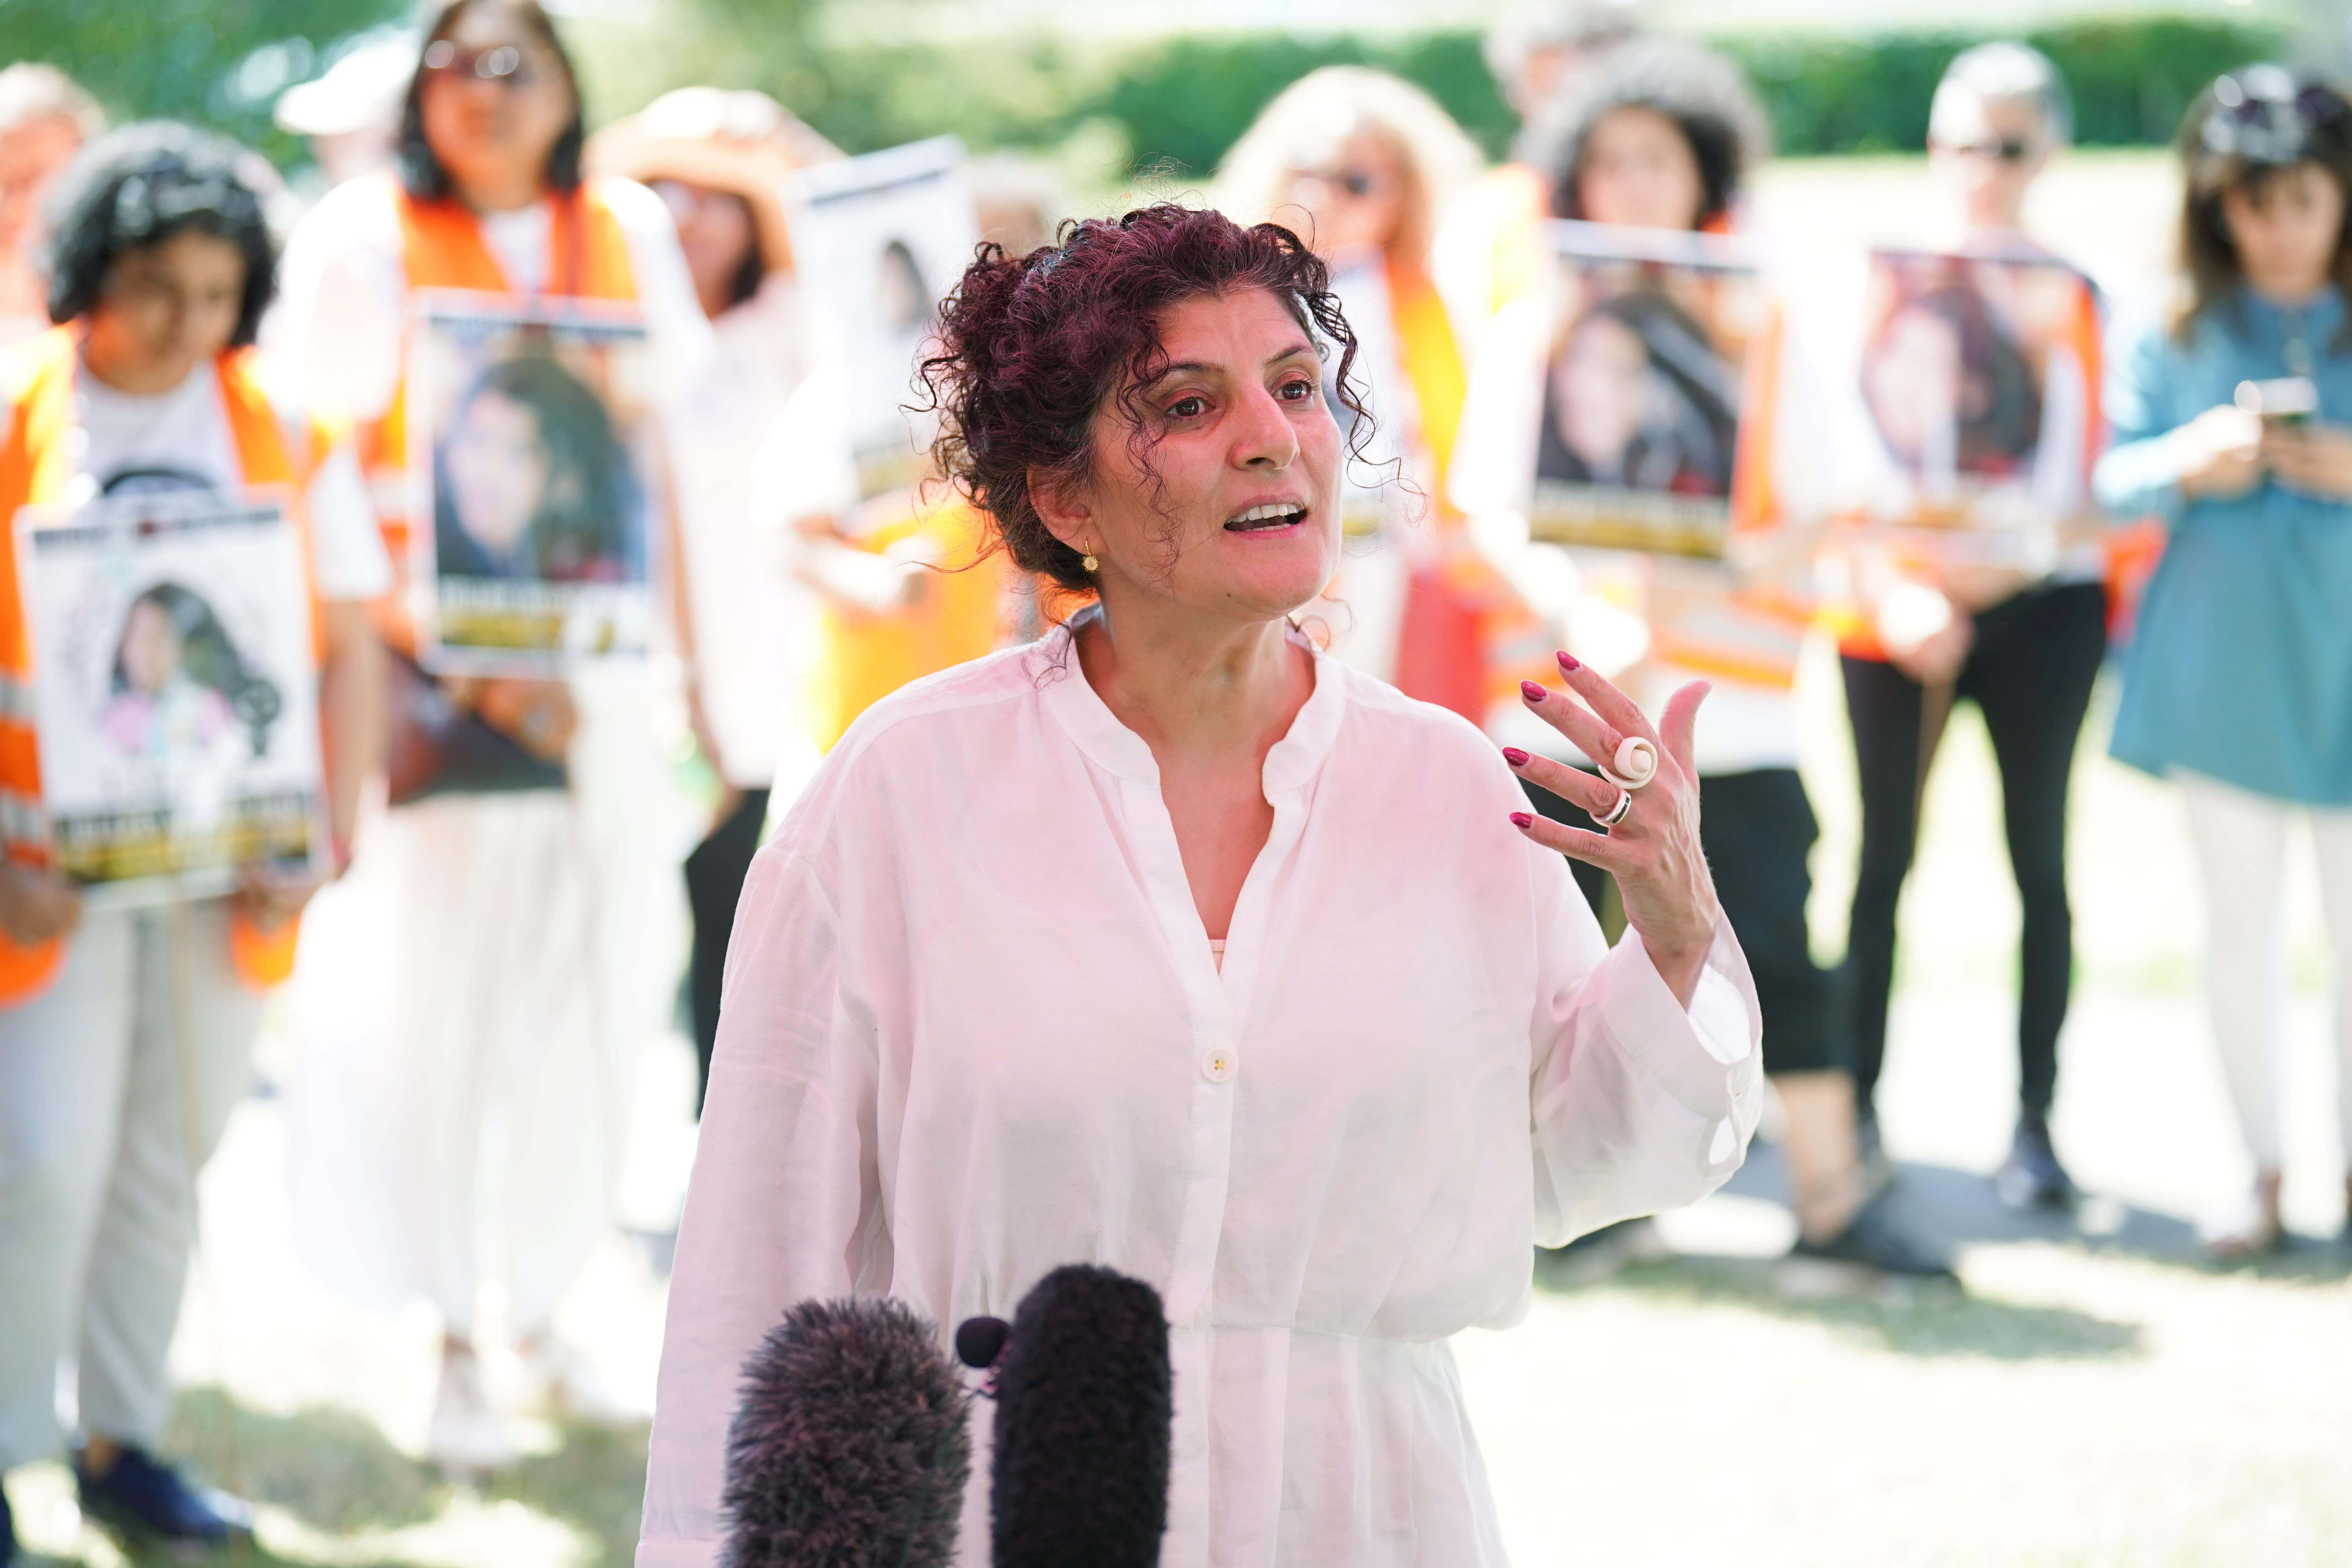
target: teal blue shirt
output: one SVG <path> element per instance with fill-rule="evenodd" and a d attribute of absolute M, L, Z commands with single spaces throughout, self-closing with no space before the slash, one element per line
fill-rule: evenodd
<path fill-rule="evenodd" d="M 2300 343 L 2318 388 L 2318 420 L 2352 426 L 2352 346 L 2339 341 L 2346 319 L 2342 298 L 2332 287 L 2307 308 L 2292 313 L 2248 294 L 2198 319 L 2184 342 L 2153 322 L 2122 332 L 2105 383 L 2111 446 L 2097 465 L 2094 482 L 2100 502 L 2118 516 L 2162 515 L 2171 537 L 2145 597 L 2123 668 L 2123 689 L 2110 749 L 2116 758 L 2154 773 L 2186 769 L 2274 797 L 2330 805 L 2352 805 L 2352 503 L 2291 491 L 2270 480 L 2238 500 L 2185 500 L 2165 436 L 2212 406 L 2230 404 L 2238 383 L 2289 375 Z"/>

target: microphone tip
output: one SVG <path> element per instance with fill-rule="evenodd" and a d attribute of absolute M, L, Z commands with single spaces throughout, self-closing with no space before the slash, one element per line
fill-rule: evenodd
<path fill-rule="evenodd" d="M 967 1367 L 985 1371 L 994 1364 L 1002 1353 L 1011 1332 L 1010 1325 L 1002 1319 L 986 1316 L 976 1316 L 962 1322 L 955 1331 L 954 1345 L 958 1357 Z"/>

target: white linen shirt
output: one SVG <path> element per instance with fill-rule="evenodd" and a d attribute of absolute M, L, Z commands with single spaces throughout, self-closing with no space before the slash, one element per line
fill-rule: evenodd
<path fill-rule="evenodd" d="M 731 946 L 716 1061 L 674 1272 L 637 1568 L 706 1568 L 722 1560 L 724 1446 L 743 1358 L 797 1300 L 893 1294 L 951 1331 L 971 1314 L 1004 1316 L 1055 1266 L 1100 1262 L 1146 1280 L 1165 1298 L 1176 1381 L 1168 1568 L 1501 1564 L 1506 1559 L 1446 1337 L 1517 1321 L 1530 1302 L 1532 1247 L 1704 1196 L 1738 1167 L 1760 1110 L 1759 1012 L 1739 947 L 1721 926 L 1686 1011 L 1631 933 L 1611 952 L 1559 857 L 1529 844 L 1507 821 L 1525 799 L 1491 745 L 1469 725 L 1318 653 L 1313 693 L 1263 767 L 1276 823 L 1242 889 L 1219 971 L 1191 895 L 1150 748 L 1100 701 L 1061 632 L 910 685 L 859 718 L 752 868 Z M 966 1491 L 961 1563 L 988 1560 L 986 1454 Z"/>

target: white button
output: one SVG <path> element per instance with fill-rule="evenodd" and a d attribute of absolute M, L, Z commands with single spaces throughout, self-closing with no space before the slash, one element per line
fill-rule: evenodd
<path fill-rule="evenodd" d="M 1231 1081 L 1237 1073 L 1238 1066 L 1236 1055 L 1231 1048 L 1213 1047 L 1202 1054 L 1200 1059 L 1200 1069 L 1203 1077 L 1212 1083 L 1223 1084 Z"/>

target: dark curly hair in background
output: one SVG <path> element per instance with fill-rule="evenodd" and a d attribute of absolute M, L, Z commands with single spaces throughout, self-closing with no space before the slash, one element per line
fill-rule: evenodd
<path fill-rule="evenodd" d="M 1130 448 L 1147 472 L 1154 432 L 1133 400 L 1135 389 L 1155 376 L 1164 357 L 1157 329 L 1160 312 L 1186 300 L 1255 288 L 1274 292 L 1320 344 L 1339 349 L 1340 399 L 1358 418 L 1358 445 L 1370 426 L 1352 372 L 1357 342 L 1330 289 L 1328 268 L 1292 231 L 1272 223 L 1244 228 L 1220 213 L 1162 204 L 1108 219 L 1066 223 L 1059 242 L 1016 259 L 986 244 L 941 307 L 939 352 L 922 362 L 920 374 L 942 424 L 932 451 L 940 474 L 991 517 L 996 534 L 1016 565 L 1075 594 L 1093 591 L 1079 554 L 1050 534 L 1033 500 L 1032 475 L 1055 484 L 1083 484 L 1090 475 L 1092 422 L 1097 412 L 1113 404 L 1129 430 Z"/>
<path fill-rule="evenodd" d="M 191 229 L 233 243 L 246 260 L 245 286 L 232 348 L 251 344 L 275 287 L 275 252 L 259 196 L 237 173 L 244 150 L 231 141 L 176 121 L 157 121 L 128 125 L 89 142 L 61 174 L 44 208 L 49 234 L 43 264 L 49 279 L 47 305 L 51 321 L 61 324 L 87 314 L 99 300 L 115 264 L 125 253 L 160 246 Z"/>
<path fill-rule="evenodd" d="M 1717 221 L 1730 210 L 1746 172 L 1769 153 L 1770 136 L 1766 116 L 1736 64 L 1715 51 L 1687 40 L 1653 36 L 1618 45 L 1591 68 L 1571 72 L 1521 132 L 1513 148 L 1515 160 L 1542 172 L 1552 188 L 1551 214 L 1559 217 L 1583 219 L 1578 191 L 1591 133 L 1604 117 L 1617 110 L 1639 107 L 1664 115 L 1680 129 L 1698 167 L 1703 194 L 1696 227 Z"/>

